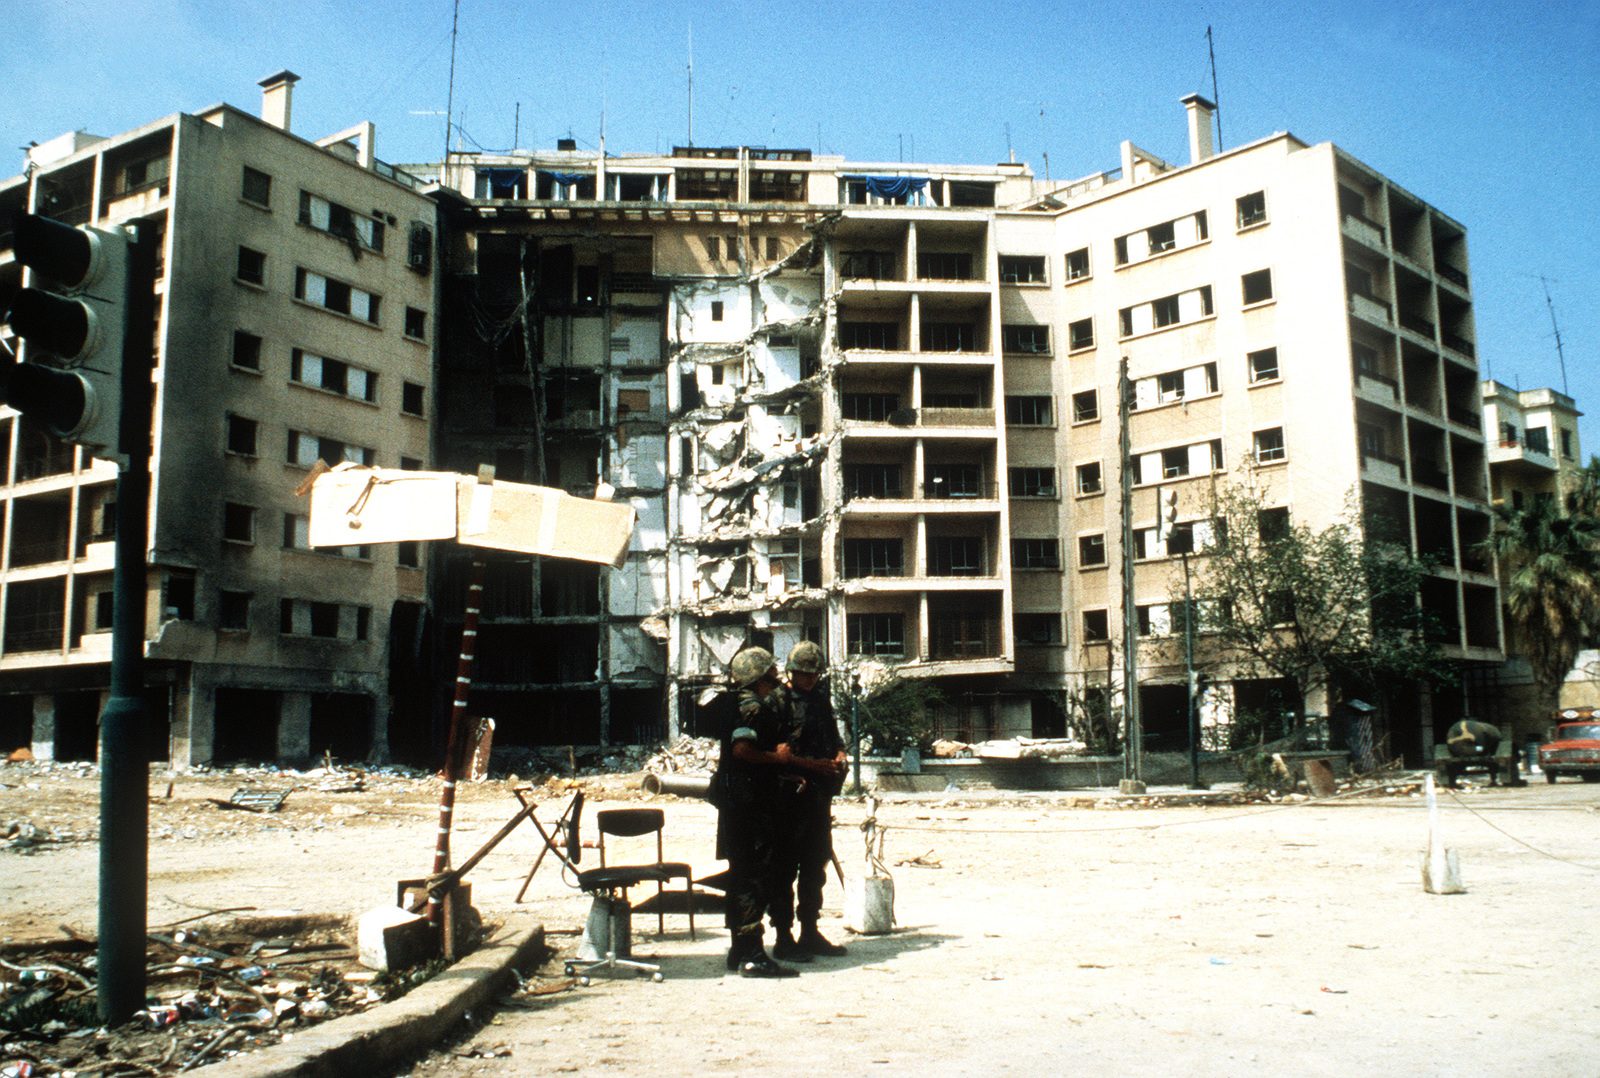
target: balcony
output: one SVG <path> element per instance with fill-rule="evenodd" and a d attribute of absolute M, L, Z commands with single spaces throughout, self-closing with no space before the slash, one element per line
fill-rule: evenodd
<path fill-rule="evenodd" d="M 930 619 L 930 637 L 928 658 L 933 661 L 955 661 L 998 658 L 1001 654 L 1002 644 L 999 619 L 978 615 L 949 615 Z"/>
<path fill-rule="evenodd" d="M 961 408 L 940 407 L 915 409 L 905 408 L 889 413 L 882 419 L 847 419 L 843 421 L 845 434 L 868 434 L 877 437 L 896 429 L 905 430 L 935 428 L 962 430 L 994 430 L 996 421 L 995 410 L 991 407 Z"/>
<path fill-rule="evenodd" d="M 1378 480 L 1398 485 L 1403 483 L 1405 478 L 1404 465 L 1400 459 L 1378 451 L 1363 449 L 1360 454 L 1362 472 L 1364 477 Z"/>
<path fill-rule="evenodd" d="M 1467 405 L 1452 401 L 1447 404 L 1447 413 L 1450 420 L 1455 423 L 1477 430 L 1481 430 L 1481 413 Z"/>
<path fill-rule="evenodd" d="M 1497 441 L 1491 441 L 1488 445 L 1488 461 L 1491 467 L 1498 467 L 1528 475 L 1538 475 L 1556 472 L 1559 468 L 1558 462 L 1548 451 L 1547 447 L 1543 450 L 1530 446 L 1520 437 L 1502 438 Z"/>
<path fill-rule="evenodd" d="M 1433 322 L 1416 315 L 1408 313 L 1402 313 L 1399 319 L 1401 327 L 1420 336 L 1432 343 L 1435 338 L 1435 326 Z"/>
<path fill-rule="evenodd" d="M 1387 246 L 1386 232 L 1383 226 L 1359 213 L 1347 211 L 1343 216 L 1342 226 L 1345 235 L 1375 250 L 1385 250 Z"/>
<path fill-rule="evenodd" d="M 1369 293 L 1351 292 L 1348 298 L 1348 309 L 1351 314 L 1373 323 L 1385 326 L 1392 325 L 1391 305 Z"/>
<path fill-rule="evenodd" d="M 1437 268 L 1438 276 L 1464 290 L 1470 289 L 1468 275 L 1452 266 L 1441 264 Z"/>
<path fill-rule="evenodd" d="M 1473 359 L 1476 359 L 1475 345 L 1470 341 L 1447 331 L 1442 336 L 1443 342 L 1446 347 L 1457 353 Z"/>
<path fill-rule="evenodd" d="M 1393 405 L 1399 402 L 1399 384 L 1395 379 L 1373 372 L 1357 370 L 1355 382 L 1358 395 L 1379 405 Z"/>

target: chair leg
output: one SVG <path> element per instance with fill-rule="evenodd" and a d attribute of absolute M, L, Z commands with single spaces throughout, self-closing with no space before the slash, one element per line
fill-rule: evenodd
<path fill-rule="evenodd" d="M 686 884 L 689 924 L 691 940 L 696 940 L 695 922 L 694 918 L 695 914 L 695 895 L 692 874 L 686 878 Z"/>
<path fill-rule="evenodd" d="M 664 937 L 664 884 L 658 881 L 657 912 L 658 910 L 658 938 Z"/>

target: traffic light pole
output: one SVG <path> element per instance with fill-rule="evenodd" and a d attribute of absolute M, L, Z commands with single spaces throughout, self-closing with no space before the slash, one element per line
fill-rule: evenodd
<path fill-rule="evenodd" d="M 144 693 L 144 657 L 151 417 L 157 231 L 147 225 L 134 225 L 130 244 L 126 328 L 123 345 L 120 447 L 123 459 L 117 482 L 112 651 L 110 699 L 100 721 L 100 770 L 101 778 L 97 992 L 100 1018 L 109 1025 L 122 1023 L 145 1005 L 148 862 L 148 725 Z"/>

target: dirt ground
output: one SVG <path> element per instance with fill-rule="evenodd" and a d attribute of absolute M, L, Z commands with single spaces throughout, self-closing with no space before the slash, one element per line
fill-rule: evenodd
<path fill-rule="evenodd" d="M 647 1075 L 828 1072 L 1037 1074 L 1094 1068 L 1164 1074 L 1594 1075 L 1600 1055 L 1600 1002 L 1593 991 L 1595 925 L 1600 923 L 1600 785 L 1536 783 L 1522 789 L 1472 789 L 1441 796 L 1442 835 L 1459 852 L 1465 895 L 1426 895 L 1419 876 L 1428 818 L 1420 796 L 1362 797 L 1310 803 L 1146 809 L 1095 807 L 1086 795 L 963 793 L 889 796 L 877 809 L 896 886 L 897 932 L 877 938 L 848 937 L 841 926 L 842 890 L 830 875 L 823 931 L 850 944 L 847 958 L 816 961 L 795 981 L 747 981 L 724 972 L 727 937 L 717 916 L 701 917 L 692 942 L 683 916 L 668 916 L 666 938 L 656 940 L 654 917 L 634 918 L 635 954 L 660 957 L 664 983 L 619 979 L 514 998 L 402 1073 L 421 1077 L 610 1071 Z M 424 874 L 431 858 L 436 781 L 372 775 L 358 792 L 338 775 L 199 775 L 152 779 L 150 921 L 153 926 L 223 907 L 353 913 L 392 901 L 396 878 Z M 0 848 L 0 940 L 56 935 L 62 922 L 92 932 L 96 894 L 95 777 L 14 765 L 0 768 L 0 817 L 74 837 L 23 853 Z M 590 903 L 545 862 L 523 906 L 541 916 L 560 952 L 531 984 L 555 990 Z M 472 873 L 475 900 L 489 918 L 509 908 L 538 846 L 537 832 L 522 827 Z M 722 867 L 713 858 L 714 811 L 702 802 L 665 798 L 668 857 L 692 861 L 702 876 Z M 464 787 L 454 848 L 461 861 L 517 809 L 506 782 Z M 207 800 L 246 785 L 297 789 L 276 815 L 224 811 Z M 862 871 L 861 802 L 838 801 L 836 843 L 847 874 Z M 587 781 L 590 813 L 608 798 L 636 799 L 636 776 Z M 565 798 L 552 789 L 539 818 L 552 822 Z"/>

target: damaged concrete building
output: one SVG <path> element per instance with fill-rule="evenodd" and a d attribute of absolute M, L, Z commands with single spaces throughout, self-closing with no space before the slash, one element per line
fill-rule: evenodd
<path fill-rule="evenodd" d="M 1396 694 L 1395 750 L 1419 757 L 1503 658 L 1497 581 L 1472 550 L 1490 526 L 1464 227 L 1330 144 L 1308 145 L 1282 132 L 1221 153 L 1212 146 L 1210 103 L 1187 97 L 1191 161 L 1177 166 L 1125 142 L 1118 167 L 1067 184 L 1043 185 L 1024 167 L 855 162 L 802 150 L 684 146 L 662 155 L 609 154 L 564 141 L 553 151 L 454 154 L 439 168 L 445 259 L 438 454 L 447 468 L 492 459 L 505 473 L 585 492 L 607 483 L 638 508 L 641 523 L 625 570 L 578 573 L 525 563 L 503 564 L 493 632 L 505 641 L 508 669 L 485 663 L 504 731 L 515 741 L 630 741 L 695 730 L 693 699 L 744 645 L 822 641 L 840 678 L 938 678 L 938 733 L 961 739 L 1082 733 L 1071 702 L 1106 692 L 1118 641 L 1117 366 L 1126 356 L 1135 393 L 1131 426 L 1145 729 L 1155 745 L 1183 740 L 1183 668 L 1172 665 L 1170 598 L 1177 566 L 1158 530 L 1158 496 L 1175 497 L 1183 524 L 1203 529 L 1210 483 L 1247 460 L 1278 474 L 1271 491 L 1298 523 L 1329 524 L 1356 494 L 1367 513 L 1388 516 L 1437 565 L 1422 596 L 1470 677 L 1440 701 L 1411 689 Z M 1274 685 L 1221 670 L 1203 712 L 1213 728 L 1270 698 Z"/>

